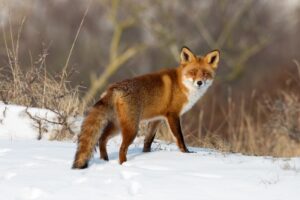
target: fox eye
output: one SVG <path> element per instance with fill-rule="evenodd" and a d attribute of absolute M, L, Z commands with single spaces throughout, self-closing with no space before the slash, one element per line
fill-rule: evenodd
<path fill-rule="evenodd" d="M 189 71 L 189 75 L 194 76 L 196 76 L 197 72 L 198 71 L 194 69 Z"/>
<path fill-rule="evenodd" d="M 203 72 L 203 77 L 207 78 L 210 77 L 210 73 L 206 71 Z"/>

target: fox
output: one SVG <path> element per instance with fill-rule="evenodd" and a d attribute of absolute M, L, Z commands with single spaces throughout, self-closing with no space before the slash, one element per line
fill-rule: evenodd
<path fill-rule="evenodd" d="M 72 167 L 74 169 L 82 169 L 86 168 L 97 144 L 99 144 L 100 158 L 106 161 L 109 160 L 106 147 L 109 139 L 121 132 L 122 140 L 119 150 L 119 165 L 127 161 L 127 151 L 137 135 L 140 122 L 146 122 L 150 123 L 150 131 L 145 135 L 143 152 L 150 152 L 152 143 L 155 137 L 157 127 L 162 120 L 166 121 L 180 151 L 186 153 L 190 152 L 186 146 L 181 127 L 180 117 L 189 110 L 204 94 L 212 84 L 214 79 L 220 58 L 220 50 L 215 50 L 211 51 L 204 56 L 197 56 L 187 47 L 182 47 L 180 54 L 180 62 L 178 67 L 163 70 L 156 72 L 143 75 L 111 84 L 102 94 L 99 101 L 95 105 L 91 107 L 82 124 L 80 133 L 77 142 L 77 148 L 74 161 Z"/>

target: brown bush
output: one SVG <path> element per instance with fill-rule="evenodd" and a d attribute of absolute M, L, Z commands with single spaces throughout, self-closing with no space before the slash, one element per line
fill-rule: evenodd
<path fill-rule="evenodd" d="M 31 66 L 25 68 L 19 61 L 18 53 L 19 49 L 19 37 L 21 33 L 22 26 L 21 25 L 17 38 L 13 38 L 13 34 L 10 29 L 10 36 L 6 38 L 5 30 L 3 31 L 5 39 L 5 46 L 7 54 L 7 65 L 1 68 L 0 75 L 0 100 L 6 104 L 13 104 L 22 105 L 28 107 L 35 107 L 47 109 L 56 114 L 57 118 L 52 121 L 48 119 L 32 115 L 26 110 L 27 115 L 32 119 L 39 131 L 38 139 L 41 139 L 44 131 L 43 127 L 45 123 L 51 123 L 56 125 L 60 125 L 52 139 L 59 139 L 59 140 L 73 137 L 74 133 L 71 127 L 72 123 L 71 118 L 75 118 L 83 113 L 83 108 L 79 92 L 80 87 L 71 87 L 69 79 L 74 71 L 70 70 L 67 72 L 60 71 L 54 76 L 48 73 L 46 66 L 47 49 L 43 50 L 36 60 L 31 62 Z"/>

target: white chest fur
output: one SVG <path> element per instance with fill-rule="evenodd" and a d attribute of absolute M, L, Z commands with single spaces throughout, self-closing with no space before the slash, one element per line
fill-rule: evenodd
<path fill-rule="evenodd" d="M 204 95 L 207 90 L 211 85 L 213 81 L 214 80 L 206 80 L 203 85 L 199 88 L 195 87 L 193 83 L 189 80 L 187 80 L 183 82 L 186 87 L 187 87 L 188 91 L 186 94 L 188 100 L 184 105 L 180 113 L 181 115 L 183 114 L 192 108 L 195 103 Z"/>

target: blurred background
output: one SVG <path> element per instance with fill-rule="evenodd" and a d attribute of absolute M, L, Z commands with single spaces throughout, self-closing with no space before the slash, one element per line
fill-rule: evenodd
<path fill-rule="evenodd" d="M 78 101 L 81 101 L 84 110 L 95 102 L 108 84 L 116 81 L 168 67 L 178 67 L 179 53 L 182 46 L 187 46 L 200 56 L 214 49 L 221 49 L 221 61 L 217 74 L 217 79 L 212 87 L 202 100 L 189 112 L 183 118 L 183 129 L 188 145 L 211 147 L 226 151 L 231 151 L 257 155 L 290 156 L 300 155 L 300 68 L 298 62 L 300 62 L 300 1 L 296 0 L 277 1 L 263 0 L 247 0 L 243 1 L 225 0 L 175 0 L 171 1 L 155 0 L 34 0 L 0 0 L 0 62 L 2 82 L 9 77 L 15 78 L 11 70 L 17 65 L 21 74 L 42 66 L 45 72 L 56 79 L 57 74 L 67 74 L 66 71 L 71 71 L 70 76 L 65 76 L 68 80 L 68 87 L 78 89 Z M 1 99 L 5 101 L 33 106 L 40 105 L 31 101 L 19 102 L 18 97 L 6 97 L 11 87 L 2 88 Z M 159 132 L 159 137 L 166 140 L 172 140 L 163 123 Z M 28 78 L 22 80 L 28 83 Z"/>

